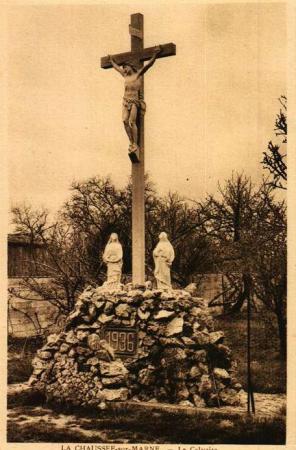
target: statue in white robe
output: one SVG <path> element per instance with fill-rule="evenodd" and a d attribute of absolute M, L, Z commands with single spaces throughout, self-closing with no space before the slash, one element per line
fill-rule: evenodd
<path fill-rule="evenodd" d="M 105 287 L 115 288 L 120 286 L 122 270 L 123 258 L 123 252 L 122 247 L 118 239 L 118 235 L 116 233 L 112 233 L 106 246 L 103 255 L 103 260 L 107 267 L 107 280 L 104 284 L 104 288 Z"/>
<path fill-rule="evenodd" d="M 167 290 L 172 288 L 171 283 L 171 279 L 170 268 L 175 257 L 175 255 L 173 247 L 169 241 L 166 232 L 161 232 L 159 236 L 159 241 L 153 252 L 153 255 L 155 266 L 154 274 L 157 282 L 157 288 L 163 290 Z"/>

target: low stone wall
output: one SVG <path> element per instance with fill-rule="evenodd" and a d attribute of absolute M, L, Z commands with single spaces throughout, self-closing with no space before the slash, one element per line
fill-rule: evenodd
<path fill-rule="evenodd" d="M 193 281 L 197 283 L 198 289 L 198 294 L 208 302 L 210 301 L 223 291 L 222 280 L 222 274 L 218 273 L 207 273 L 205 274 L 201 274 L 197 275 L 196 280 L 193 276 Z M 221 300 L 222 302 L 222 297 Z"/>
<path fill-rule="evenodd" d="M 90 405 L 104 408 L 107 402 L 127 399 L 176 403 L 186 406 L 214 406 L 218 404 L 239 404 L 241 387 L 235 378 L 236 363 L 232 361 L 230 349 L 223 344 L 223 332 L 214 330 L 214 323 L 202 298 L 195 297 L 183 290 L 176 290 L 169 293 L 156 290 L 129 290 L 125 288 L 112 292 L 106 292 L 101 288 L 88 287 L 83 293 L 77 302 L 74 310 L 68 317 L 65 330 L 58 334 L 50 335 L 45 346 L 39 351 L 33 362 L 34 371 L 29 383 L 45 393 L 48 400 L 76 405 Z"/>
<path fill-rule="evenodd" d="M 8 289 L 13 290 L 25 297 L 26 296 L 33 299 L 29 300 L 24 300 L 19 298 L 15 295 L 10 295 L 8 305 L 8 331 L 11 336 L 18 337 L 27 337 L 34 336 L 41 333 L 49 328 L 55 322 L 58 315 L 58 308 L 51 304 L 51 303 L 40 298 L 35 294 L 21 287 L 22 278 L 10 278 L 8 281 Z M 38 278 L 42 283 L 46 282 L 47 278 Z"/>

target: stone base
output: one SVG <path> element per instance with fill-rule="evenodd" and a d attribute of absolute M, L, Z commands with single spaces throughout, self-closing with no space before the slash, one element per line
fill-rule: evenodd
<path fill-rule="evenodd" d="M 109 292 L 101 288 L 87 287 L 76 303 L 75 308 L 69 315 L 63 332 L 48 337 L 46 345 L 38 352 L 32 363 L 34 370 L 29 383 L 36 388 L 44 391 L 48 400 L 68 404 L 105 408 L 107 402 L 133 400 L 144 402 L 172 403 L 186 407 L 198 407 L 228 405 L 235 406 L 240 404 L 241 386 L 235 378 L 236 363 L 232 361 L 230 349 L 223 344 L 224 333 L 220 331 L 214 331 L 214 322 L 204 301 L 184 290 L 173 290 L 168 292 L 148 289 L 132 289 L 122 286 L 117 290 Z"/>

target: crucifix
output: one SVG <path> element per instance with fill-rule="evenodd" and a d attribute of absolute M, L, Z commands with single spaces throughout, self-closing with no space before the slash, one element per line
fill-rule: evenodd
<path fill-rule="evenodd" d="M 101 58 L 101 67 L 105 69 L 114 68 L 125 78 L 125 92 L 123 100 L 123 120 L 125 129 L 130 141 L 129 154 L 132 164 L 132 278 L 133 284 L 143 285 L 145 282 L 145 202 L 144 198 L 145 188 L 144 141 L 144 115 L 145 111 L 144 94 L 144 74 L 154 63 L 156 59 L 174 55 L 176 54 L 176 44 L 170 43 L 159 46 L 144 48 L 144 18 L 141 13 L 131 14 L 131 22 L 129 28 L 129 32 L 131 36 L 131 51 L 111 56 L 109 55 Z M 145 66 L 144 61 L 149 61 Z"/>

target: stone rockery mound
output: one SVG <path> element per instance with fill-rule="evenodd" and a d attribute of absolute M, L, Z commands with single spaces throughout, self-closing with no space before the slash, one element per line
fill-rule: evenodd
<path fill-rule="evenodd" d="M 104 408 L 108 402 L 126 400 L 167 402 L 190 406 L 199 406 L 236 405 L 240 403 L 241 386 L 235 378 L 235 363 L 232 359 L 230 348 L 223 344 L 224 333 L 220 331 L 214 331 L 214 322 L 203 299 L 195 297 L 185 290 L 175 290 L 169 293 L 156 290 L 128 290 L 124 287 L 119 291 L 107 292 L 100 288 L 88 287 L 81 295 L 73 311 L 68 316 L 64 331 L 48 336 L 47 342 L 37 354 L 32 363 L 34 370 L 29 383 L 45 393 L 47 400 L 70 405 L 80 405 Z"/>

